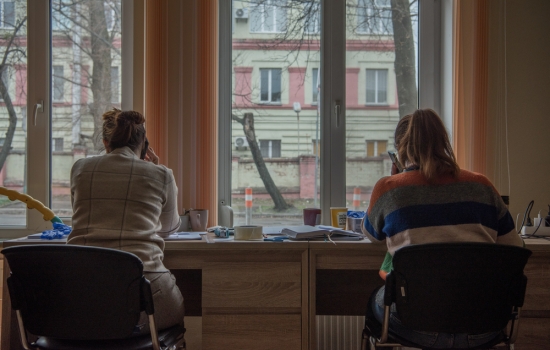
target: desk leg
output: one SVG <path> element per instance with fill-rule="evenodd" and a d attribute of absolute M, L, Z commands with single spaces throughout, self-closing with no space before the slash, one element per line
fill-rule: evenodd
<path fill-rule="evenodd" d="M 309 327 L 308 338 L 309 336 L 309 350 L 316 350 L 317 346 L 316 339 L 317 341 L 316 326 L 316 257 L 314 253 L 309 252 L 309 289 L 308 287 L 309 295 L 309 310 L 308 315 L 309 319 L 308 323 Z"/>

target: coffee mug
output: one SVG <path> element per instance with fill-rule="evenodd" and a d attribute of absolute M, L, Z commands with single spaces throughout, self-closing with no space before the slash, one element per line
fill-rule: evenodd
<path fill-rule="evenodd" d="M 331 226 L 343 229 L 345 229 L 346 225 L 347 212 L 348 208 L 344 207 L 332 207 L 330 208 L 331 214 Z"/>
<path fill-rule="evenodd" d="M 207 228 L 208 218 L 208 210 L 204 209 L 192 209 L 194 210 L 190 210 L 189 215 L 190 224 L 193 231 L 201 232 L 205 232 Z"/>
<path fill-rule="evenodd" d="M 319 225 L 321 221 L 321 209 L 317 208 L 304 208 L 303 211 L 303 215 L 304 225 L 308 225 L 312 226 Z"/>

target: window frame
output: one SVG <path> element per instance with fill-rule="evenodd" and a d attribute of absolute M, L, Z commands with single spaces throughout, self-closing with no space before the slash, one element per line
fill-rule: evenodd
<path fill-rule="evenodd" d="M 388 36 L 393 34 L 393 27 L 390 19 L 389 26 L 384 24 L 385 22 L 381 20 L 377 20 L 375 23 L 376 24 L 375 28 L 370 28 L 370 26 L 364 30 L 360 29 L 364 26 L 359 25 L 355 26 L 357 27 L 356 33 L 360 35 L 388 35 Z M 358 21 L 361 21 L 361 16 L 366 17 L 373 16 L 373 12 L 375 11 L 385 12 L 389 11 L 391 16 L 391 7 L 381 5 L 377 5 L 379 0 L 358 0 L 358 7 L 362 2 L 366 3 L 372 1 L 375 5 L 376 9 L 369 7 L 365 6 L 365 14 L 358 14 Z M 385 30 L 384 26 L 392 29 L 390 30 Z M 364 18 L 363 21 L 367 21 Z M 390 1 L 386 0 L 384 1 Z"/>
<path fill-rule="evenodd" d="M 345 117 L 345 83 L 338 77 L 345 77 L 345 28 L 339 28 L 335 26 L 346 18 L 345 1 L 321 0 L 321 46 L 325 48 L 321 55 L 321 70 L 322 82 L 320 107 L 322 116 L 320 140 L 321 164 L 321 179 L 319 187 L 321 191 L 321 209 L 325 212 L 329 212 L 331 206 L 342 206 L 346 204 L 345 192 L 345 157 L 340 156 L 345 153 L 345 118 L 337 128 L 334 113 L 336 102 L 340 100 L 341 112 Z M 418 65 L 419 75 L 418 88 L 419 108 L 431 107 L 437 110 L 451 107 L 452 85 L 452 28 L 452 6 L 433 0 L 419 0 L 419 61 Z M 219 175 L 218 190 L 219 206 L 231 205 L 231 151 L 229 145 L 231 141 L 231 94 L 232 90 L 231 67 L 231 25 L 232 15 L 230 2 L 220 1 L 219 44 L 219 73 L 219 103 L 219 160 L 218 167 Z M 452 122 L 446 121 L 447 129 L 452 132 Z"/>
<path fill-rule="evenodd" d="M 276 158 L 280 158 L 281 156 L 281 140 L 279 139 L 270 139 L 266 140 L 260 140 L 260 150 L 264 158 L 269 159 Z M 273 146 L 277 145 L 278 143 L 278 155 L 273 155 L 273 150 L 276 148 Z M 264 148 L 263 146 L 266 141 L 267 143 L 267 154 L 264 154 L 263 150 Z"/>
<path fill-rule="evenodd" d="M 368 68 L 364 71 L 366 71 L 366 75 L 365 82 L 366 86 L 365 105 L 388 105 L 388 87 L 389 69 Z M 368 87 L 369 82 L 368 75 L 369 70 L 375 73 L 375 86 L 374 91 L 375 101 L 369 101 L 368 96 L 369 92 Z M 378 101 L 380 92 L 379 85 L 380 80 L 379 73 L 381 72 L 385 72 L 385 101 L 382 102 Z"/>
<path fill-rule="evenodd" d="M 282 104 L 282 68 L 260 68 L 259 71 L 260 83 L 260 87 L 259 104 L 269 104 L 278 105 Z M 278 70 L 279 74 L 279 101 L 272 101 L 273 95 L 273 72 Z M 267 84 L 268 92 L 267 90 L 268 100 L 262 100 L 263 90 L 263 76 L 262 71 L 267 71 L 268 75 L 267 78 L 268 79 Z"/>
<path fill-rule="evenodd" d="M 14 28 L 14 23 L 10 25 L 5 25 L 5 4 L 8 3 L 12 3 L 14 7 L 13 19 L 15 23 L 16 17 L 16 2 L 12 0 L 0 0 L 0 28 L 3 29 L 5 28 L 8 29 Z"/>

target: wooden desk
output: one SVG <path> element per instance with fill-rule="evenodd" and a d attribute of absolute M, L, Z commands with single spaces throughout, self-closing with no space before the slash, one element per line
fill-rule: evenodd
<path fill-rule="evenodd" d="M 323 242 L 232 242 L 209 244 L 205 242 L 166 242 L 164 264 L 176 274 L 186 302 L 187 315 L 202 316 L 202 349 L 316 349 L 316 315 L 364 315 L 367 300 L 370 293 L 381 281 L 378 276 L 378 270 L 386 250 L 385 246 L 361 242 L 337 242 L 337 245 Z M 550 249 L 550 241 L 527 241 L 527 247 L 534 252 L 525 270 L 529 280 L 525 305 L 520 325 L 520 335 L 515 349 L 544 349 L 550 344 Z M 2 349 L 21 349 L 17 333 L 15 317 L 10 307 L 8 290 L 4 287 L 2 311 Z M 37 243 L 20 239 L 4 242 L 4 247 Z M 4 259 L 4 282 L 8 275 L 9 267 Z M 186 280 L 186 276 L 197 283 L 200 287 Z"/>

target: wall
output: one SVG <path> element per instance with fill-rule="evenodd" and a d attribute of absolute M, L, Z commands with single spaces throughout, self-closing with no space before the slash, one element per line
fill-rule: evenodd
<path fill-rule="evenodd" d="M 550 0 L 532 0 L 527 2 L 520 0 L 506 0 L 506 29 L 507 43 L 506 47 L 507 71 L 507 94 L 509 143 L 511 182 L 510 201 L 510 212 L 514 218 L 519 213 L 523 213 L 529 201 L 534 200 L 535 202 L 531 216 L 535 216 L 539 209 L 546 215 L 550 201 L 550 119 L 548 110 L 550 93 L 549 83 L 550 79 L 550 22 L 547 17 L 550 12 Z"/>

